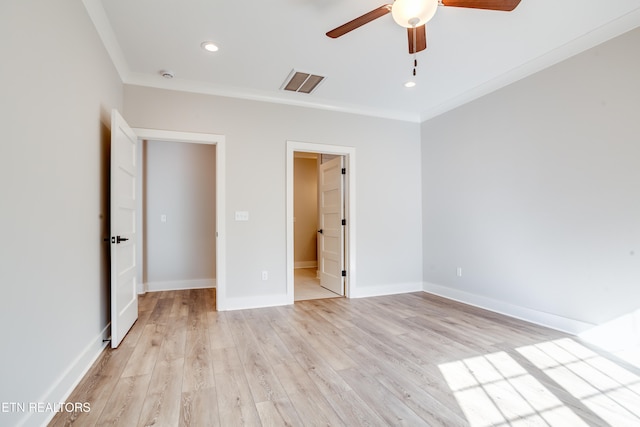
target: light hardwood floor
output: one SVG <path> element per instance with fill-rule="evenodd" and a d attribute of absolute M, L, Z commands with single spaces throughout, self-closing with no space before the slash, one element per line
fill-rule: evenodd
<path fill-rule="evenodd" d="M 49 425 L 56 426 L 237 426 L 303 426 L 307 425 L 362 426 L 468 426 L 549 425 L 568 426 L 640 425 L 640 371 L 567 335 L 423 293 L 348 300 L 343 298 L 299 302 L 292 306 L 216 313 L 213 289 L 151 293 L 140 298 L 140 317 L 119 348 L 105 351 L 67 401 L 90 403 L 91 412 L 58 414 Z"/>

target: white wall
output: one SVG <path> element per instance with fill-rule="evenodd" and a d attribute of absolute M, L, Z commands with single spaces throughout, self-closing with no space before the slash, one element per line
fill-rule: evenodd
<path fill-rule="evenodd" d="M 424 274 L 427 290 L 505 311 L 575 332 L 612 319 L 639 308 L 640 286 L 640 104 L 640 28 L 492 94 L 424 123 L 422 127 Z M 456 276 L 456 267 L 463 267 L 463 277 Z"/>
<path fill-rule="evenodd" d="M 102 348 L 103 333 L 109 322 L 107 244 L 101 240 L 108 235 L 107 212 L 107 185 L 110 109 L 122 107 L 122 85 L 80 0 L 47 1 L 7 0 L 0 7 L 0 38 L 2 94 L 0 98 L 0 128 L 3 132 L 0 148 L 0 315 L 2 346 L 0 353 L 0 402 L 59 402 Z M 41 425 L 52 413 L 0 413 L 0 425 L 15 425 L 28 417 L 28 425 Z"/>
<path fill-rule="evenodd" d="M 409 123 L 320 110 L 134 86 L 125 86 L 125 117 L 133 127 L 221 134 L 226 136 L 227 210 L 226 247 L 227 267 L 226 298 L 253 299 L 286 295 L 286 140 L 351 146 L 357 148 L 357 236 L 356 255 L 358 288 L 370 293 L 421 287 L 422 279 L 420 164 L 419 124 Z M 233 221 L 235 211 L 248 211 L 250 219 L 246 222 Z M 269 281 L 261 281 L 262 270 L 269 271 Z"/>
<path fill-rule="evenodd" d="M 145 273 L 143 277 L 148 290 L 185 289 L 195 287 L 214 287 L 216 250 L 215 222 L 216 208 L 215 200 L 216 176 L 215 145 L 198 144 L 162 141 L 144 141 L 144 239 Z M 161 215 L 166 215 L 166 222 L 161 221 Z"/>

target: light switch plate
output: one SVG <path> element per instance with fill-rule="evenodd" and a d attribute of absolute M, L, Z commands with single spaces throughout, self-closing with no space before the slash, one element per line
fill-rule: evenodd
<path fill-rule="evenodd" d="M 248 221 L 249 219 L 249 212 L 247 211 L 236 211 L 235 214 L 235 220 L 238 221 Z"/>

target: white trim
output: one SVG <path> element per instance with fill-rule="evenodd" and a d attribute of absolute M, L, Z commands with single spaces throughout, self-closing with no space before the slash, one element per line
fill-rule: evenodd
<path fill-rule="evenodd" d="M 360 298 L 390 295 L 423 291 L 423 286 L 422 282 L 408 282 L 406 283 L 400 283 L 372 286 L 362 286 L 357 289 L 357 292 L 352 292 L 351 298 Z"/>
<path fill-rule="evenodd" d="M 273 91 L 232 87 L 211 83 L 190 80 L 177 77 L 170 80 L 165 79 L 158 75 L 135 72 L 129 72 L 124 83 L 138 86 L 218 96 L 277 104 L 286 105 L 359 115 L 387 119 L 404 121 L 419 124 L 420 116 L 418 112 L 371 107 L 363 105 L 335 102 L 327 102 L 319 101 L 315 98 L 305 98 L 292 95 L 300 95 L 283 91 L 274 93 Z"/>
<path fill-rule="evenodd" d="M 216 294 L 217 310 L 222 311 L 226 301 L 226 239 L 225 235 L 226 229 L 226 184 L 225 141 L 223 140 L 216 144 L 216 216 L 217 220 L 216 233 L 217 237 L 216 260 Z"/>
<path fill-rule="evenodd" d="M 586 330 L 593 328 L 595 325 L 577 320 L 516 305 L 503 301 L 498 300 L 435 284 L 424 282 L 424 292 L 425 292 L 501 314 L 574 335 L 577 335 Z"/>
<path fill-rule="evenodd" d="M 105 48 L 111 59 L 122 82 L 127 83 L 130 79 L 130 70 L 123 51 L 111 26 L 111 24 L 100 0 L 82 0 L 85 8 Z"/>
<path fill-rule="evenodd" d="M 195 279 L 191 280 L 166 281 L 156 282 L 147 282 L 143 284 L 143 289 L 147 292 L 154 292 L 178 290 L 199 289 L 216 288 L 216 279 Z"/>
<path fill-rule="evenodd" d="M 163 130 L 136 128 L 132 128 L 138 137 L 139 139 L 172 142 L 183 142 L 216 145 L 220 142 L 224 142 L 225 137 L 222 135 L 202 133 L 186 132 Z"/>
<path fill-rule="evenodd" d="M 356 268 L 356 153 L 355 147 L 291 141 L 286 141 L 286 222 L 287 246 L 286 250 L 287 266 L 286 304 L 294 304 L 294 215 L 293 211 L 294 199 L 293 183 L 294 179 L 293 169 L 294 161 L 294 152 L 304 152 L 343 155 L 345 159 L 344 167 L 347 169 L 345 190 L 346 196 L 345 216 L 347 220 L 347 233 L 345 241 L 345 264 L 347 272 L 345 283 L 345 297 L 350 298 L 357 293 Z"/>
<path fill-rule="evenodd" d="M 132 128 L 139 140 L 182 142 L 189 143 L 210 144 L 216 146 L 216 232 L 217 236 L 216 253 L 216 310 L 221 311 L 226 310 L 226 241 L 225 237 L 226 227 L 226 191 L 226 167 L 226 157 L 225 144 L 226 140 L 225 135 L 173 131 L 141 128 Z M 142 239 L 142 233 L 139 233 L 139 239 Z"/>
<path fill-rule="evenodd" d="M 542 70 L 635 28 L 640 24 L 640 9 L 636 9 L 600 26 L 573 40 L 523 64 L 507 71 L 503 74 L 470 89 L 455 97 L 446 99 L 440 104 L 418 111 L 400 111 L 339 102 L 298 97 L 294 94 L 244 88 L 233 88 L 222 85 L 177 78 L 166 80 L 157 75 L 131 71 L 102 5 L 101 0 L 82 0 L 85 8 L 123 83 L 133 85 L 228 97 L 303 107 L 411 122 L 421 123 Z"/>
<path fill-rule="evenodd" d="M 290 304 L 288 301 L 287 295 L 281 294 L 276 294 L 274 295 L 269 295 L 245 297 L 235 297 L 227 298 L 225 302 L 225 306 L 224 310 L 239 310 L 270 307 L 287 305 Z"/>
<path fill-rule="evenodd" d="M 476 86 L 455 97 L 451 97 L 442 103 L 421 112 L 419 120 L 421 123 L 502 88 L 550 67 L 576 55 L 636 28 L 640 25 L 640 8 L 623 15 L 611 21 L 591 30 L 587 33 L 538 57 L 507 71 L 503 74 Z"/>
<path fill-rule="evenodd" d="M 103 341 L 109 338 L 109 333 L 111 325 L 110 322 L 99 334 L 90 341 L 84 349 L 63 372 L 47 391 L 36 402 L 65 402 L 81 381 L 107 346 L 108 342 Z M 52 411 L 46 412 L 28 412 L 18 423 L 19 426 L 26 425 L 47 425 L 57 413 Z"/>

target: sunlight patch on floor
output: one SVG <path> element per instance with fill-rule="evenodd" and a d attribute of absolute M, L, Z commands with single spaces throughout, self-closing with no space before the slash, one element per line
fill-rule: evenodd
<path fill-rule="evenodd" d="M 580 338 L 605 350 L 633 365 L 640 368 L 640 310 L 636 310 L 632 312 L 625 314 L 593 328 L 580 334 Z"/>
<path fill-rule="evenodd" d="M 576 398 L 590 410 L 604 421 L 613 426 L 619 426 L 640 425 L 640 377 L 609 360 L 606 359 L 573 340 L 568 338 L 518 348 L 517 351 L 525 357 L 550 378 Z"/>
<path fill-rule="evenodd" d="M 499 352 L 438 365 L 441 371 L 471 426 L 473 427 L 518 425 L 539 426 L 557 425 L 586 426 L 585 422 L 568 408 L 555 396 L 510 356 L 505 352 Z"/>

